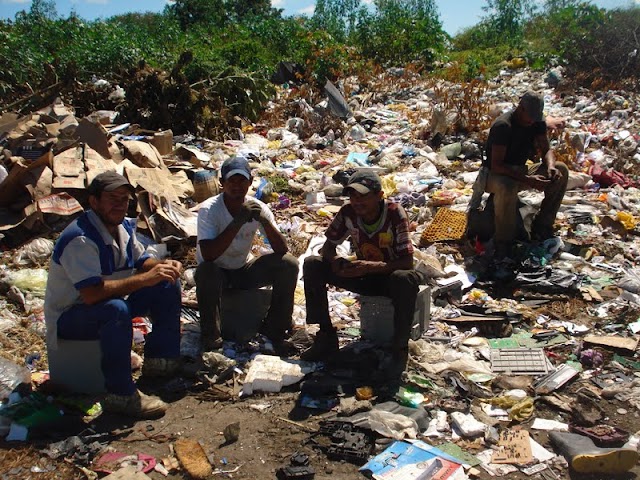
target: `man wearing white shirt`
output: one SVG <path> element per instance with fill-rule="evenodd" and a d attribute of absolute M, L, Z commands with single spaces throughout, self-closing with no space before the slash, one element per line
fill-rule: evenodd
<path fill-rule="evenodd" d="M 198 243 L 196 255 L 198 265 L 195 276 L 197 296 L 200 314 L 202 345 L 204 351 L 219 348 L 222 344 L 220 320 L 220 301 L 223 288 L 249 289 L 272 285 L 271 305 L 261 330 L 272 342 L 275 350 L 280 356 L 292 353 L 290 344 L 285 340 L 292 327 L 293 298 L 298 274 L 298 260 L 289 254 L 285 238 L 276 226 L 273 214 L 264 203 L 247 195 L 252 180 L 250 166 L 245 158 L 234 157 L 223 162 L 221 170 L 222 193 L 203 202 L 198 213 Z M 274 253 L 254 257 L 251 253 L 251 247 L 258 228 L 265 235 Z"/>

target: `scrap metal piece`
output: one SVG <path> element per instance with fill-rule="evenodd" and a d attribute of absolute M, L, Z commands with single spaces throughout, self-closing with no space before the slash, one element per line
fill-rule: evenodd
<path fill-rule="evenodd" d="M 540 348 L 508 348 L 506 349 L 494 349 L 490 351 L 491 368 L 493 373 L 505 373 L 511 375 L 542 375 L 547 374 L 552 367 L 544 354 L 544 350 Z"/>
<path fill-rule="evenodd" d="M 561 364 L 556 370 L 551 372 L 537 381 L 533 384 L 534 390 L 536 394 L 548 394 L 559 388 L 576 376 L 579 372 L 574 368 L 567 364 Z"/>

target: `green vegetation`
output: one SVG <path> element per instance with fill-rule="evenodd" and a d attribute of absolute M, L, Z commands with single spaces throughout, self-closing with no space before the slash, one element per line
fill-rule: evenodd
<path fill-rule="evenodd" d="M 78 98 L 78 85 L 102 78 L 125 86 L 134 81 L 142 96 L 149 98 L 150 77 L 157 76 L 156 106 L 165 113 L 156 120 L 159 124 L 197 104 L 202 114 L 211 118 L 222 115 L 215 129 L 234 116 L 255 119 L 273 91 L 267 81 L 281 60 L 299 63 L 305 68 L 304 81 L 314 88 L 355 73 L 365 85 L 384 67 L 412 65 L 411 71 L 434 72 L 448 79 L 463 81 L 492 76 L 514 58 L 533 68 L 545 69 L 553 62 L 566 65 L 570 78 L 591 87 L 626 81 L 637 82 L 640 65 L 638 58 L 640 6 L 607 12 L 584 0 L 549 0 L 535 10 L 526 0 L 487 0 L 482 21 L 451 38 L 443 31 L 435 0 L 374 0 L 371 5 L 361 0 L 318 0 L 312 17 L 282 17 L 282 11 L 271 7 L 270 0 L 174 0 L 162 13 L 128 14 L 90 22 L 72 14 L 65 18 L 57 14 L 54 0 L 34 0 L 28 12 L 21 12 L 11 21 L 0 21 L 0 54 L 4 60 L 0 66 L 0 109 L 17 108 L 26 112 L 49 99 L 38 92 L 66 91 L 71 99 Z M 142 106 L 127 96 L 125 105 L 107 99 L 108 93 L 91 97 L 91 107 L 131 111 Z"/>

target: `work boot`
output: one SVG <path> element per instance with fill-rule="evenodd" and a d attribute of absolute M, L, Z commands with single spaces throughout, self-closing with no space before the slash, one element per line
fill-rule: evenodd
<path fill-rule="evenodd" d="M 317 361 L 324 361 L 329 359 L 330 357 L 338 352 L 339 348 L 338 338 L 335 329 L 330 330 L 332 331 L 324 331 L 320 330 L 317 334 L 313 345 L 300 356 L 301 360 L 314 362 Z"/>
<path fill-rule="evenodd" d="M 221 349 L 223 345 L 223 339 L 220 337 L 206 336 L 202 335 L 201 338 L 201 344 L 202 352 L 216 351 Z"/>
<path fill-rule="evenodd" d="M 181 362 L 179 358 L 145 358 L 142 368 L 142 376 L 149 378 L 154 377 L 170 377 L 179 373 L 181 366 Z"/>
<path fill-rule="evenodd" d="M 125 395 L 107 394 L 101 403 L 102 407 L 105 412 L 121 414 L 126 416 L 143 419 L 152 419 L 162 417 L 165 413 L 168 405 L 156 396 L 149 396 L 137 390 L 131 395 Z"/>
<path fill-rule="evenodd" d="M 281 357 L 286 358 L 290 357 L 294 355 L 298 352 L 294 344 L 289 340 L 285 339 L 274 341 L 273 339 L 271 342 L 273 346 L 274 352 L 277 356 Z"/>
<path fill-rule="evenodd" d="M 629 471 L 635 466 L 638 459 L 638 453 L 636 450 L 624 448 L 602 448 L 596 447 L 592 440 L 588 437 L 572 433 L 564 432 L 550 432 L 549 437 L 552 443 L 556 446 L 558 450 L 566 459 L 573 470 L 580 473 L 593 473 L 620 474 Z"/>

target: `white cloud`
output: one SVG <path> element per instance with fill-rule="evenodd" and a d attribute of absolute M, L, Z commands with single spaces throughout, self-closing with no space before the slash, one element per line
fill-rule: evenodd
<path fill-rule="evenodd" d="M 315 8 L 315 4 L 311 4 L 313 5 L 310 5 L 301 9 L 299 9 L 297 13 L 304 15 L 313 15 Z"/>
<path fill-rule="evenodd" d="M 362 0 L 362 3 L 365 5 L 373 5 L 373 0 Z M 637 0 L 639 1 L 640 1 L 640 0 Z"/>
<path fill-rule="evenodd" d="M 285 3 L 284 0 L 271 0 L 271 4 L 273 8 L 283 8 Z"/>
<path fill-rule="evenodd" d="M 88 4 L 96 4 L 105 5 L 110 3 L 110 0 L 83 0 Z"/>

